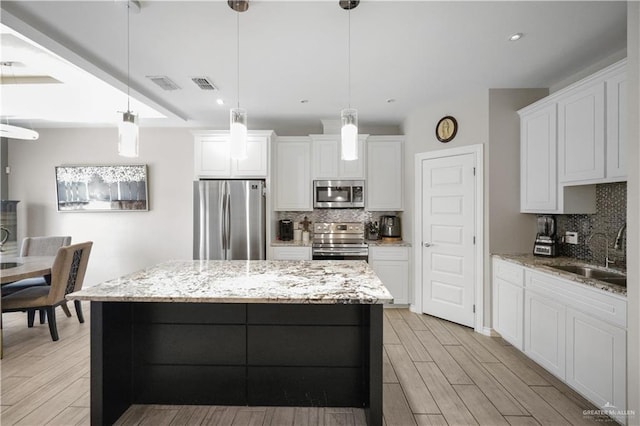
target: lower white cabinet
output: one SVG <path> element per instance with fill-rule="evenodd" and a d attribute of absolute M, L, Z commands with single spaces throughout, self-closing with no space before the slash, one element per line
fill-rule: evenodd
<path fill-rule="evenodd" d="M 609 324 L 590 315 L 568 308 L 567 313 L 567 349 L 566 382 L 583 395 L 600 407 L 613 405 L 616 411 L 625 408 L 626 338 L 626 333 L 624 329 Z"/>
<path fill-rule="evenodd" d="M 383 283 L 393 296 L 394 300 L 394 304 L 408 304 L 409 278 L 409 265 L 408 261 L 409 255 L 409 247 L 389 247 L 369 246 L 369 263 Z"/>
<path fill-rule="evenodd" d="M 626 298 L 587 286 L 535 269 L 528 268 L 518 264 L 493 258 L 493 327 L 502 337 L 520 349 L 529 357 L 562 380 L 601 409 L 611 412 L 623 412 L 626 408 L 626 343 L 627 307 Z M 521 330 L 524 330 L 522 345 L 518 346 Z M 615 418 L 624 424 L 624 415 Z"/>
<path fill-rule="evenodd" d="M 493 264 L 493 327 L 504 339 L 520 350 L 523 350 L 524 336 L 523 322 L 524 318 L 523 307 L 524 307 L 523 300 L 524 295 L 523 282 L 524 278 L 522 268 L 504 261 L 494 259 Z"/>
<path fill-rule="evenodd" d="M 271 247 L 272 260 L 312 260 L 311 247 L 280 246 L 277 247 Z"/>
<path fill-rule="evenodd" d="M 524 317 L 525 331 L 525 337 L 524 352 L 532 359 L 555 375 L 564 380 L 565 376 L 565 329 L 566 308 L 552 298 L 543 296 L 527 290 L 524 297 L 525 301 Z"/>

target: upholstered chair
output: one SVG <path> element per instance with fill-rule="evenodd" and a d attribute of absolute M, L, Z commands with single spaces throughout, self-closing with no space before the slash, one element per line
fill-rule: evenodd
<path fill-rule="evenodd" d="M 34 322 L 35 310 L 45 310 L 52 340 L 56 341 L 59 339 L 57 329 L 55 313 L 55 308 L 65 303 L 67 294 L 80 290 L 82 286 L 93 242 L 85 242 L 59 248 L 52 267 L 51 280 L 51 286 L 36 286 L 23 289 L 2 298 L 2 312 L 28 311 L 28 327 L 32 327 Z M 80 324 L 84 322 L 80 301 L 73 301 Z"/>

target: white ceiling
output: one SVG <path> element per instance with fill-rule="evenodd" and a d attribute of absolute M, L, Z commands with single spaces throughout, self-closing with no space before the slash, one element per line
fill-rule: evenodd
<path fill-rule="evenodd" d="M 361 125 L 398 126 L 412 111 L 451 96 L 492 88 L 550 87 L 583 69 L 626 49 L 626 2 L 588 1 L 493 2 L 363 1 L 351 13 L 352 106 L 358 109 Z M 287 134 L 287 129 L 308 129 L 308 133 L 318 133 L 321 119 L 339 119 L 339 110 L 348 106 L 347 61 L 348 14 L 333 1 L 252 1 L 248 11 L 240 15 L 240 103 L 249 113 L 249 128 L 275 129 L 278 134 Z M 224 1 L 142 1 L 141 13 L 131 14 L 131 95 L 167 117 L 151 118 L 152 113 L 142 114 L 141 125 L 225 128 L 228 124 L 228 108 L 236 104 L 236 15 Z M 126 93 L 126 8 L 117 0 L 100 1 L 2 1 L 2 23 Z M 165 92 L 144 76 L 167 75 L 182 89 Z M 214 93 L 200 90 L 189 78 L 196 76 L 208 76 L 220 90 Z M 65 124 L 43 121 L 44 111 L 28 118 L 36 128 Z M 519 31 L 525 35 L 519 42 L 509 42 L 508 36 Z M 3 101 L 3 115 L 10 115 L 11 106 Z M 223 98 L 227 105 L 217 106 L 216 98 Z M 4 56 L 5 48 L 0 54 L 1 61 L 13 60 Z M 95 124 L 105 124 L 105 119 L 97 119 Z M 69 103 L 63 96 L 57 103 Z M 116 111 L 127 107 L 119 104 Z"/>

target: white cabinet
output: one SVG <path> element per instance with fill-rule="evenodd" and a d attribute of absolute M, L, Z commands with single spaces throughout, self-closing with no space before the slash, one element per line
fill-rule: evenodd
<path fill-rule="evenodd" d="M 605 120 L 605 81 L 597 81 L 585 86 L 580 86 L 564 94 L 558 100 L 558 149 L 559 183 L 572 183 L 605 178 L 605 134 L 604 130 Z"/>
<path fill-rule="evenodd" d="M 275 143 L 274 154 L 274 211 L 313 211 L 312 202 L 311 159 L 311 140 L 307 137 L 278 137 Z"/>
<path fill-rule="evenodd" d="M 409 278 L 409 266 L 408 262 L 409 256 L 409 247 L 391 247 L 369 246 L 369 263 L 387 289 L 389 290 L 394 299 L 394 304 L 408 304 Z"/>
<path fill-rule="evenodd" d="M 524 275 L 523 268 L 505 261 L 493 259 L 493 327 L 504 339 L 520 350 L 523 350 L 524 334 L 523 322 L 524 318 L 524 291 L 523 287 Z"/>
<path fill-rule="evenodd" d="M 366 195 L 365 199 L 367 210 L 372 211 L 403 211 L 404 167 L 404 136 L 369 136 L 366 143 Z"/>
<path fill-rule="evenodd" d="M 626 331 L 585 313 L 569 308 L 567 312 L 567 351 L 566 382 L 583 395 L 600 407 L 614 405 L 616 410 L 623 410 L 626 403 L 625 377 L 626 373 Z M 624 418 L 619 418 L 624 423 Z"/>
<path fill-rule="evenodd" d="M 626 74 L 623 69 L 619 69 L 606 80 L 606 109 L 607 113 L 606 132 L 606 176 L 607 180 L 614 181 L 626 180 L 627 172 L 626 168 L 627 144 L 628 103 L 627 98 L 628 94 L 628 90 Z"/>
<path fill-rule="evenodd" d="M 519 112 L 521 116 L 521 212 L 558 212 L 558 201 L 557 196 L 558 186 L 556 173 L 557 149 L 556 124 L 556 103 L 543 103 Z"/>
<path fill-rule="evenodd" d="M 613 406 L 615 411 L 624 411 L 626 406 L 626 341 L 627 305 L 625 297 L 582 285 L 555 275 L 527 268 L 517 264 L 493 258 L 493 326 L 504 338 L 515 345 L 521 323 L 524 330 L 524 344 L 522 349 L 525 354 L 551 372 L 599 407 L 606 410 Z M 518 291 L 523 289 L 515 283 L 524 283 L 524 311 L 520 307 L 522 303 Z M 622 417 L 616 418 L 620 421 L 625 421 Z"/>
<path fill-rule="evenodd" d="M 276 247 L 271 247 L 272 260 L 311 260 L 312 258 L 311 247 L 280 246 Z"/>
<path fill-rule="evenodd" d="M 312 167 L 313 171 L 313 179 L 364 179 L 365 152 L 364 147 L 367 135 L 359 135 L 358 148 L 358 160 L 346 161 L 341 160 L 340 139 L 340 135 L 311 135 L 313 150 L 313 163 Z"/>
<path fill-rule="evenodd" d="M 228 131 L 194 131 L 194 173 L 196 178 L 243 178 L 268 177 L 268 160 L 269 144 L 274 134 L 270 131 L 257 131 L 249 132 L 247 147 L 247 159 L 235 160 L 230 157 L 230 144 Z"/>
<path fill-rule="evenodd" d="M 524 319 L 525 329 L 524 353 L 537 362 L 553 374 L 564 380 L 565 376 L 565 333 L 566 329 L 565 318 L 566 307 L 552 298 L 528 290 L 524 295 L 525 301 Z"/>

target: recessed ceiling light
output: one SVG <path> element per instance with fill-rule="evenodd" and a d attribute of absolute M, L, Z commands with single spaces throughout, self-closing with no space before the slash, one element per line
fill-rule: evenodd
<path fill-rule="evenodd" d="M 516 41 L 522 38 L 523 36 L 523 34 L 521 33 L 514 33 L 516 34 L 512 34 L 509 38 L 510 41 Z"/>
<path fill-rule="evenodd" d="M 217 104 L 220 105 L 224 105 L 224 103 L 223 99 L 219 98 L 216 101 Z"/>
<path fill-rule="evenodd" d="M 307 99 L 302 99 L 301 98 L 300 103 L 304 104 L 309 102 L 309 100 Z"/>
<path fill-rule="evenodd" d="M 390 103 L 394 103 L 396 100 L 394 98 L 390 98 L 385 100 L 387 101 L 385 102 Z"/>

